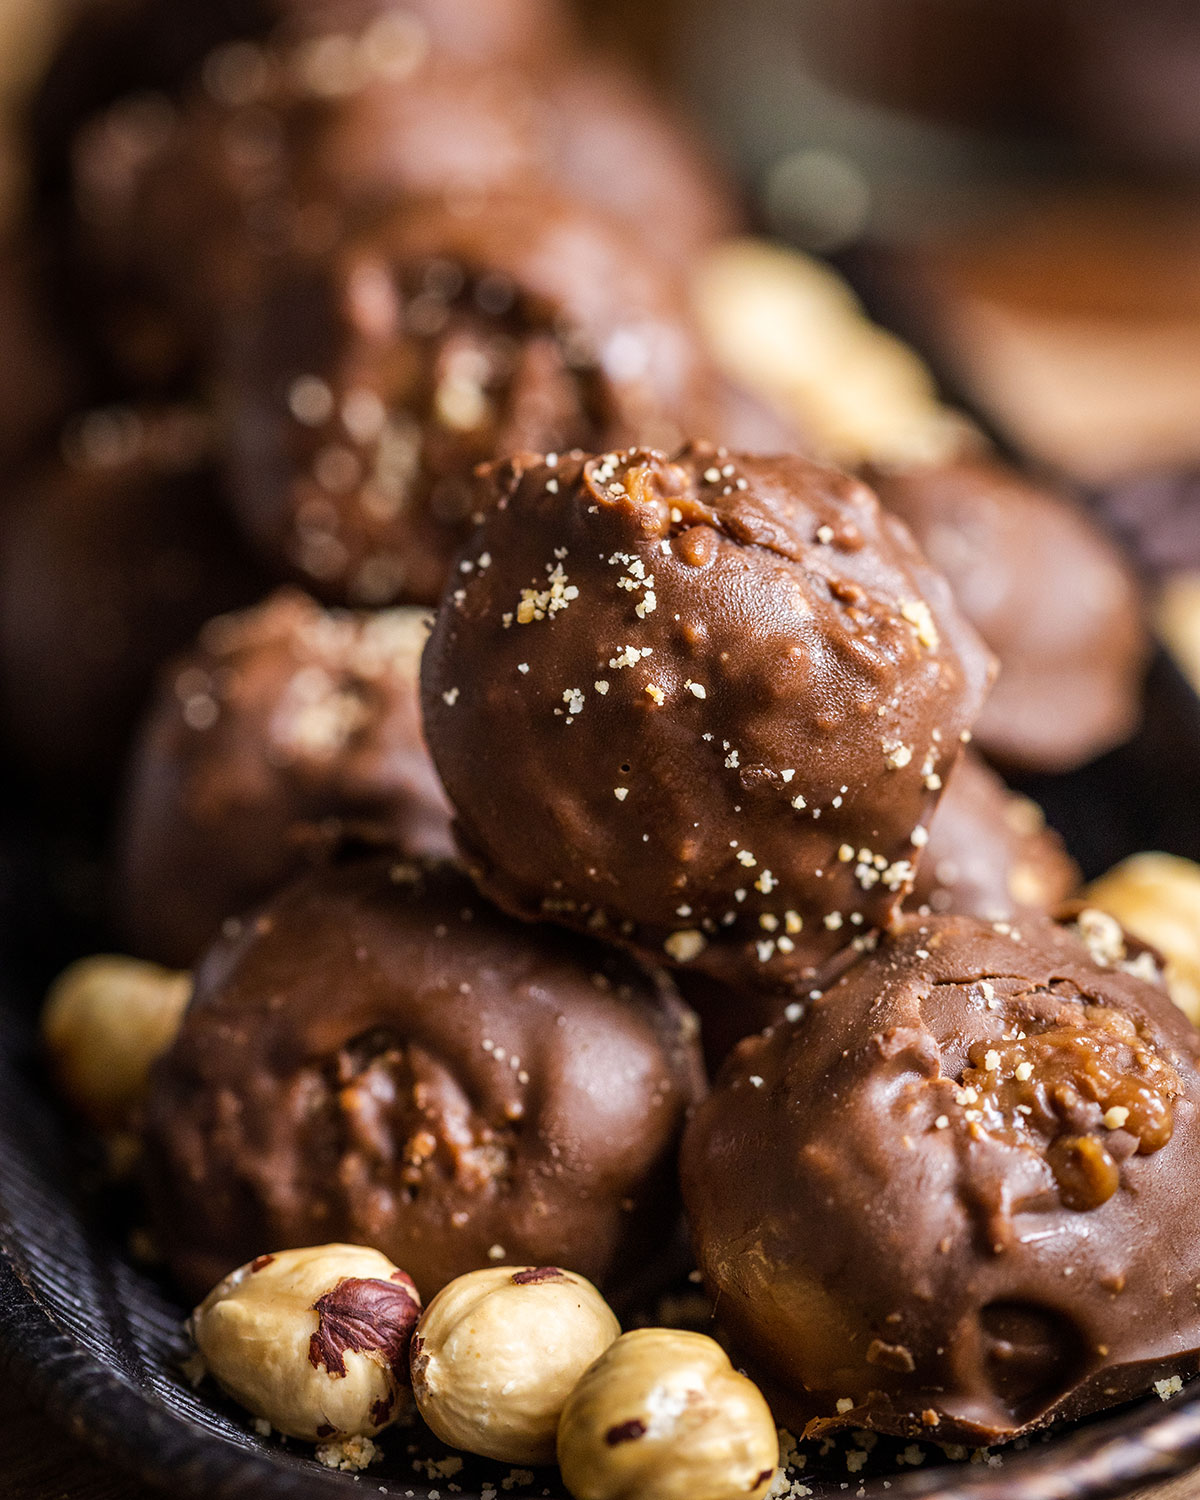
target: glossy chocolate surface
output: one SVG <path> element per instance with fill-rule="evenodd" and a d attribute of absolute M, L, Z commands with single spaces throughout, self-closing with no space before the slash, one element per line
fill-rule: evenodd
<path fill-rule="evenodd" d="M 1198 1037 L 1132 951 L 1101 968 L 1073 931 L 1029 913 L 1010 925 L 959 917 L 911 918 L 792 1021 L 739 1045 L 688 1132 L 683 1158 L 684 1191 L 700 1263 L 724 1324 L 780 1404 L 816 1432 L 854 1426 L 947 1442 L 994 1443 L 1058 1418 L 1077 1416 L 1147 1391 L 1156 1380 L 1193 1373 L 1200 1362 L 1200 1254 L 1189 1226 L 1200 1149 Z"/>
<path fill-rule="evenodd" d="M 639 1276 L 670 1233 L 678 1213 L 676 1155 L 682 1123 L 702 1084 L 694 1019 L 667 981 L 608 951 L 555 932 L 517 925 L 486 906 L 461 875 L 376 859 L 305 876 L 210 952 L 198 971 L 196 995 L 175 1046 L 157 1070 L 148 1111 L 147 1166 L 156 1231 L 178 1280 L 187 1288 L 204 1288 L 248 1256 L 298 1244 L 342 1240 L 374 1245 L 411 1273 L 426 1300 L 454 1276 L 493 1263 L 569 1266 L 609 1288 Z"/>
<path fill-rule="evenodd" d="M 484 481 L 486 514 L 443 601 L 422 669 L 428 743 L 457 813 L 457 833 L 468 865 L 485 890 L 506 909 L 595 932 L 676 964 L 734 952 L 745 980 L 768 983 L 776 966 L 810 974 L 839 950 L 895 916 L 908 892 L 941 790 L 987 689 L 992 661 L 908 536 L 861 482 L 797 458 L 753 458 L 698 444 L 673 457 L 642 450 L 601 456 L 525 457 L 494 467 Z"/>
<path fill-rule="evenodd" d="M 137 742 L 126 793 L 117 860 L 118 907 L 123 929 L 137 951 L 186 968 L 218 933 L 225 918 L 238 917 L 276 891 L 291 875 L 350 841 L 384 844 L 400 857 L 450 855 L 450 812 L 422 739 L 418 691 L 419 658 L 427 635 L 427 618 L 417 610 L 399 609 L 363 614 L 327 611 L 298 591 L 285 588 L 251 610 L 209 621 L 194 649 L 167 669 Z"/>
<path fill-rule="evenodd" d="M 946 466 L 870 475 L 884 505 L 905 522 L 930 560 L 949 580 L 958 604 L 999 659 L 1001 673 L 976 729 L 979 745 L 998 760 L 1027 770 L 1068 771 L 1128 738 L 1136 726 L 1148 643 L 1141 599 L 1134 577 L 1111 540 L 1066 498 L 993 461 L 964 459 Z"/>

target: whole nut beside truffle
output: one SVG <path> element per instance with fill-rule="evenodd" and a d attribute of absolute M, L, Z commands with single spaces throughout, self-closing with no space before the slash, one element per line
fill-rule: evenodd
<path fill-rule="evenodd" d="M 209 1375 L 238 1403 L 285 1435 L 320 1443 L 375 1434 L 396 1419 L 407 1387 L 409 1342 L 420 1313 L 420 1300 L 412 1280 L 379 1252 L 359 1246 L 332 1244 L 260 1256 L 225 1278 L 193 1313 L 189 1329 Z"/>
<path fill-rule="evenodd" d="M 1148 852 L 1129 857 L 1092 884 L 1085 893 L 1088 902 L 1117 919 L 1133 936 L 1156 947 L 1166 961 L 1165 980 L 1172 999 L 1194 1024 L 1200 1025 L 1200 866 L 1190 860 L 1163 853 Z"/>
<path fill-rule="evenodd" d="M 546 1464 L 554 1461 L 556 1434 L 563 1405 L 582 1374 L 620 1335 L 620 1324 L 601 1295 L 588 1280 L 555 1267 L 497 1267 L 478 1270 L 454 1280 L 435 1297 L 421 1319 L 410 1350 L 413 1391 L 422 1417 L 442 1441 L 470 1452 L 512 1463 Z"/>
<path fill-rule="evenodd" d="M 145 1092 L 152 1064 L 172 1044 L 192 991 L 191 975 L 118 955 L 96 955 L 74 962 L 56 980 L 48 993 L 42 1018 L 43 1036 L 62 1092 L 78 1110 L 102 1130 L 123 1125 Z"/>
<path fill-rule="evenodd" d="M 765 1497 L 774 1477 L 778 1458 L 777 1433 L 769 1407 L 755 1384 L 735 1370 L 717 1342 L 699 1333 L 650 1328 L 623 1334 L 588 1370 L 569 1397 L 559 1426 L 557 1450 L 564 1481 L 577 1500 L 730 1500 L 733 1496 Z"/>

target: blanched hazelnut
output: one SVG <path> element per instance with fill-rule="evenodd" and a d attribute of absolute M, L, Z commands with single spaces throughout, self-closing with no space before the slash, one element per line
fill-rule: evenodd
<path fill-rule="evenodd" d="M 694 298 L 701 327 L 715 360 L 730 378 L 755 393 L 801 429 L 824 457 L 842 464 L 932 462 L 949 457 L 970 441 L 966 421 L 939 402 L 933 378 L 916 353 L 870 319 L 846 282 L 828 266 L 795 250 L 744 238 L 720 243 L 701 260 L 694 278 Z"/>
<path fill-rule="evenodd" d="M 1086 900 L 1118 920 L 1132 935 L 1157 949 L 1166 960 L 1165 978 L 1172 1000 L 1195 1024 L 1200 1025 L 1200 865 L 1178 856 L 1150 852 L 1129 857 L 1092 884 L 1085 893 Z"/>
<path fill-rule="evenodd" d="M 77 961 L 60 975 L 49 991 L 42 1016 L 43 1033 L 61 1089 L 71 1103 L 100 1128 L 109 1129 L 126 1123 L 130 1112 L 146 1091 L 152 1064 L 173 1042 L 192 991 L 192 975 L 123 956 L 98 955 Z"/>
<path fill-rule="evenodd" d="M 585 1278 L 553 1267 L 493 1267 L 462 1275 L 437 1294 L 420 1320 L 411 1351 L 413 1389 L 421 1415 L 441 1440 L 469 1452 L 512 1463 L 542 1464 L 554 1461 L 557 1426 L 564 1403 L 584 1370 L 620 1335 L 620 1324 L 600 1294 Z"/>
<path fill-rule="evenodd" d="M 224 1279 L 193 1313 L 189 1329 L 209 1375 L 238 1403 L 285 1435 L 316 1442 L 371 1436 L 392 1423 L 401 1408 L 408 1383 L 408 1346 L 420 1312 L 420 1300 L 411 1279 L 377 1251 L 358 1246 L 334 1244 L 261 1256 Z"/>
<path fill-rule="evenodd" d="M 1200 693 L 1200 570 L 1184 570 L 1173 574 L 1164 580 L 1155 607 L 1155 620 L 1160 636 L 1183 673 L 1196 691 Z"/>
<path fill-rule="evenodd" d="M 627 1333 L 609 1347 L 584 1375 L 567 1400 L 558 1432 L 557 1454 L 564 1481 L 577 1500 L 723 1500 L 766 1496 L 778 1462 L 777 1431 L 768 1405 L 755 1384 L 734 1370 L 719 1344 L 699 1333 L 653 1328 Z"/>

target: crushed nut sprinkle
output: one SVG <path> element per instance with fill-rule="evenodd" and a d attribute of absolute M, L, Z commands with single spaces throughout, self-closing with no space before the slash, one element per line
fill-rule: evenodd
<path fill-rule="evenodd" d="M 677 963 L 687 963 L 696 958 L 707 945 L 707 940 L 702 932 L 694 928 L 681 930 L 671 934 L 664 942 L 664 950 Z"/>
<path fill-rule="evenodd" d="M 547 565 L 548 585 L 544 590 L 533 587 L 522 589 L 515 617 L 518 624 L 527 624 L 550 617 L 569 606 L 579 595 L 578 587 L 570 584 L 560 561 Z"/>
<path fill-rule="evenodd" d="M 927 649 L 931 651 L 936 650 L 941 642 L 929 605 L 924 600 L 906 600 L 901 604 L 900 611 L 903 618 L 915 628 L 918 640 Z"/>

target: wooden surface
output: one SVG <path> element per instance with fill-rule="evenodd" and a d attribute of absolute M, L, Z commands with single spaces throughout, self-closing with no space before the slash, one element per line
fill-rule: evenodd
<path fill-rule="evenodd" d="M 5 1500 L 161 1500 L 144 1487 L 131 1482 L 92 1457 L 90 1453 L 33 1411 L 18 1393 L 0 1387 L 0 1496 Z"/>
<path fill-rule="evenodd" d="M 33 1412 L 18 1393 L 0 1388 L 0 1497 L 4 1500 L 162 1500 L 161 1496 L 131 1481 L 95 1460 L 86 1449 Z M 1200 1470 L 1172 1482 L 1133 1496 L 1128 1500 L 1200 1500 Z"/>

